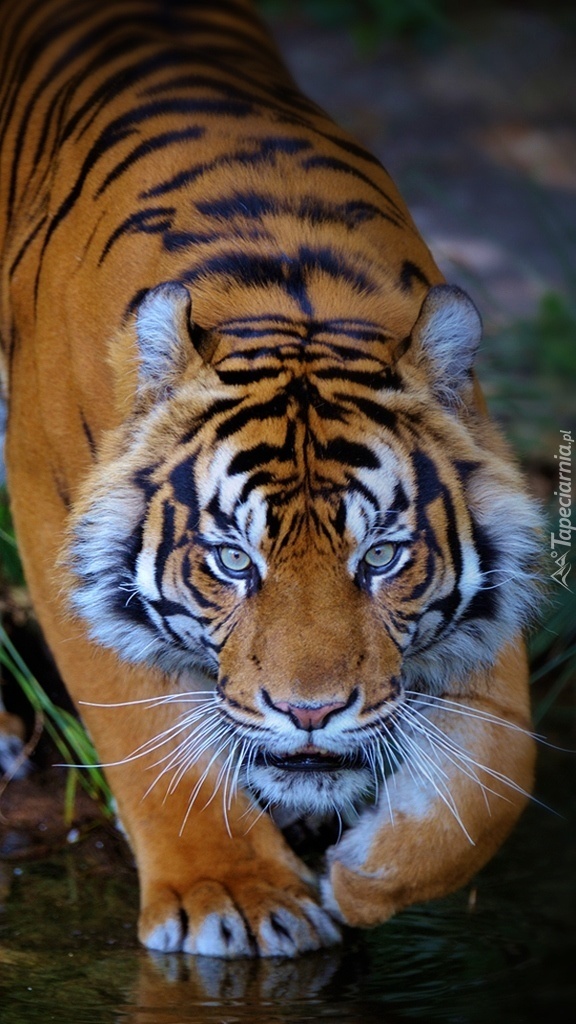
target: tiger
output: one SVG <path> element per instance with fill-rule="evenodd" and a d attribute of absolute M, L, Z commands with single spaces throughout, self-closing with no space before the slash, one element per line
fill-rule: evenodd
<path fill-rule="evenodd" d="M 438 898 L 466 885 L 502 844 L 531 796 L 534 767 L 524 632 L 537 608 L 540 513 L 503 438 L 489 417 L 473 368 L 483 324 L 472 299 L 442 275 L 391 178 L 376 159 L 300 92 L 249 0 L 4 0 L 2 7 L 0 326 L 9 411 L 6 458 L 13 517 L 32 601 L 56 664 L 99 755 L 139 875 L 139 940 L 149 949 L 226 958 L 295 956 L 338 944 L 347 928 L 372 928 L 412 904 Z M 322 826 L 330 836 L 313 857 L 293 841 L 295 831 L 310 838 Z"/>

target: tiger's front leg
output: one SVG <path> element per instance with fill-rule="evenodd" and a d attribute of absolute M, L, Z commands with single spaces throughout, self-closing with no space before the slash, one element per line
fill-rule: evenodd
<path fill-rule="evenodd" d="M 424 699 L 417 714 L 410 715 L 403 727 L 406 735 L 403 764 L 388 781 L 375 807 L 366 810 L 357 823 L 329 853 L 329 875 L 324 884 L 325 905 L 351 926 L 375 926 L 407 906 L 440 897 L 464 885 L 495 853 L 513 826 L 526 803 L 532 786 L 535 743 L 530 733 L 527 700 L 527 668 L 524 653 L 508 647 L 491 673 L 466 696 L 435 701 Z"/>
<path fill-rule="evenodd" d="M 275 956 L 289 957 L 338 943 L 341 933 L 329 913 L 318 905 L 312 874 L 290 849 L 268 815 L 262 814 L 239 789 L 232 799 L 222 783 L 221 762 L 214 760 L 213 746 L 191 767 L 186 768 L 185 733 L 179 720 L 182 708 L 190 707 L 195 694 L 162 704 L 141 697 L 154 691 L 152 674 L 122 667 L 124 689 L 135 687 L 137 675 L 139 700 L 126 706 L 114 707 L 108 674 L 109 707 L 82 706 L 83 715 L 107 768 L 121 821 L 137 863 L 140 887 L 139 938 L 147 947 L 165 952 L 180 951 L 218 957 Z M 198 732 L 208 731 L 201 718 L 197 718 Z"/>
<path fill-rule="evenodd" d="M 259 811 L 250 808 L 248 800 L 239 794 L 225 817 L 219 796 L 209 803 L 214 777 L 200 791 L 197 805 L 190 810 L 180 801 L 175 808 L 171 795 L 167 797 L 168 811 L 158 805 L 131 809 L 131 827 L 134 849 L 138 860 L 141 891 L 140 940 L 151 949 L 186 952 L 226 958 L 255 956 L 290 957 L 340 942 L 340 930 L 329 913 L 318 905 L 312 875 L 286 844 L 267 814 L 255 821 Z M 187 820 L 180 835 L 178 821 Z M 197 780 L 184 780 L 189 788 Z"/>

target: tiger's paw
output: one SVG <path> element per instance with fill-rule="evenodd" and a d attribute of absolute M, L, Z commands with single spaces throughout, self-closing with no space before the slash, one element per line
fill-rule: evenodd
<path fill-rule="evenodd" d="M 323 905 L 334 919 L 352 927 L 361 928 L 369 928 L 383 923 L 396 914 L 403 906 L 402 900 L 397 898 L 392 881 L 376 874 L 372 876 L 353 871 L 340 862 L 335 862 L 328 877 L 324 878 L 322 884 Z"/>
<path fill-rule="evenodd" d="M 335 920 L 353 928 L 370 928 L 385 922 L 413 901 L 413 884 L 418 874 L 416 850 L 412 858 L 412 867 L 403 855 L 403 850 L 413 849 L 410 830 L 403 830 L 398 820 L 396 828 L 378 829 L 379 816 L 376 810 L 368 810 L 355 826 L 346 833 L 339 843 L 327 851 L 327 872 L 320 882 L 322 905 Z"/>
<path fill-rule="evenodd" d="M 178 951 L 228 959 L 244 957 L 278 957 L 291 958 L 307 952 L 332 946 L 341 941 L 340 929 L 328 911 L 321 908 L 304 888 L 280 889 L 260 880 L 226 885 L 218 881 L 202 880 L 192 886 L 181 896 L 168 887 L 156 890 L 155 897 L 142 911 L 139 926 L 139 938 L 148 948 L 165 952 Z"/>

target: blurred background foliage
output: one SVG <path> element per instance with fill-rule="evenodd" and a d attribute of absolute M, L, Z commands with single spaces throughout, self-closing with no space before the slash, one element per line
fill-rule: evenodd
<path fill-rule="evenodd" d="M 542 0 L 527 0 L 521 3 L 504 3 L 500 0 L 257 0 L 257 5 L 270 20 L 291 16 L 295 16 L 325 28 L 337 28 L 352 33 L 360 46 L 376 44 L 384 38 L 400 39 L 407 38 L 418 45 L 437 44 L 449 36 L 460 33 L 466 15 L 480 10 L 484 13 L 509 7 L 525 11 L 549 11 L 551 6 Z M 554 18 L 561 21 L 569 28 L 576 24 L 576 15 L 572 0 L 558 0 L 554 5 Z"/>
<path fill-rule="evenodd" d="M 370 47 L 383 37 L 398 38 L 408 36 L 422 41 L 439 39 L 444 32 L 450 30 L 451 23 L 449 9 L 455 6 L 447 0 L 262 0 L 260 6 L 269 17 L 277 17 L 296 12 L 323 27 L 343 29 L 352 32 L 361 47 Z"/>

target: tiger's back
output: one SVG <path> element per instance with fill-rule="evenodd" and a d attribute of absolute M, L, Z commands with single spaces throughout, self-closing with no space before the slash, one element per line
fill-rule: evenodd
<path fill-rule="evenodd" d="M 0 321 L 10 405 L 7 457 L 11 497 L 26 573 L 41 623 L 75 702 L 91 705 L 130 702 L 119 725 L 104 708 L 85 706 L 83 713 L 109 774 L 139 867 L 142 895 L 141 937 L 151 946 L 221 955 L 288 955 L 337 941 L 336 918 L 370 925 L 409 903 L 461 885 L 501 842 L 525 801 L 532 771 L 525 666 L 517 637 L 531 605 L 530 579 L 537 519 L 502 443 L 484 416 L 471 374 L 480 321 L 468 297 L 446 286 L 385 169 L 298 91 L 248 2 L 36 2 L 3 4 L 0 110 Z M 247 834 L 244 821 L 256 797 L 267 807 L 284 804 L 292 814 L 364 805 L 367 810 L 328 855 L 324 910 L 316 903 L 315 882 L 266 814 Z M 376 814 L 369 804 L 392 767 L 397 791 Z M 435 836 L 436 853 L 428 870 L 412 866 L 427 836 Z M 449 712 L 465 696 L 473 725 L 461 734 Z M 177 700 L 199 702 L 198 710 L 179 719 Z M 445 793 L 443 757 L 459 768 Z M 160 748 L 164 757 L 153 788 L 148 780 Z M 505 520 L 512 515 L 518 532 L 509 543 Z M 422 736 L 440 765 L 430 770 Z M 487 792 L 497 805 L 486 820 Z M 223 806 L 209 797 L 223 786 Z M 145 702 L 162 698 L 151 717 Z M 420 772 L 402 767 L 413 756 Z"/>
<path fill-rule="evenodd" d="M 88 332 L 90 339 L 63 387 L 80 393 L 81 415 L 96 436 L 111 421 L 94 396 L 94 380 L 106 377 L 107 346 L 146 289 L 156 283 L 159 263 L 165 280 L 179 279 L 193 286 L 195 318 L 206 330 L 235 315 L 267 313 L 272 305 L 292 318 L 365 318 L 367 309 L 399 337 L 408 334 L 428 286 L 442 280 L 397 191 L 379 163 L 297 91 L 248 4 L 149 5 L 83 3 L 73 7 L 47 2 L 32 5 L 33 18 L 16 5 L 3 34 L 5 75 L 2 164 L 3 297 L 2 336 L 11 351 L 15 321 L 46 323 L 52 359 L 64 332 Z M 291 182 L 287 195 L 278 194 L 278 182 Z"/>

